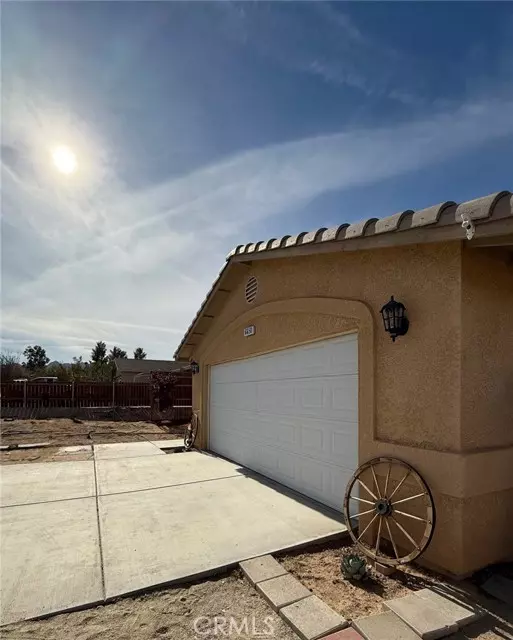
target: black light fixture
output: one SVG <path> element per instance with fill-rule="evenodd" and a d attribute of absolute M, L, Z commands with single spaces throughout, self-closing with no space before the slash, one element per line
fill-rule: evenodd
<path fill-rule="evenodd" d="M 409 322 L 406 313 L 405 306 L 400 302 L 395 301 L 392 295 L 390 301 L 382 307 L 380 312 L 382 316 L 385 330 L 391 335 L 393 341 L 395 342 L 396 337 L 404 335 L 408 332 Z"/>
<path fill-rule="evenodd" d="M 191 371 L 192 375 L 194 375 L 198 374 L 200 369 L 199 364 L 195 361 L 191 361 L 190 364 Z"/>

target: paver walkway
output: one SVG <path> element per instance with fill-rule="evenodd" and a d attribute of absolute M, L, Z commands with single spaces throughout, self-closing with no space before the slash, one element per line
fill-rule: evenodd
<path fill-rule="evenodd" d="M 319 598 L 311 593 L 305 586 L 289 573 L 269 554 L 240 563 L 241 569 L 258 591 L 303 640 L 317 640 L 348 626 L 347 621 Z"/>
<path fill-rule="evenodd" d="M 452 634 L 464 626 L 474 622 L 485 614 L 482 610 L 452 593 L 450 597 L 429 589 L 421 589 L 406 596 L 384 602 L 390 611 L 354 620 L 351 628 L 347 628 L 346 620 L 310 591 L 270 555 L 266 555 L 239 563 L 242 571 L 259 592 L 303 640 L 420 640 L 435 640 Z"/>

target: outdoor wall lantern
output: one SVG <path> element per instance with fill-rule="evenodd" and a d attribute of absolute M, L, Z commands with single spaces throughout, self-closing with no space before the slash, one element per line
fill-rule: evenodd
<path fill-rule="evenodd" d="M 390 301 L 382 307 L 380 312 L 382 316 L 385 330 L 389 333 L 395 343 L 396 337 L 404 335 L 407 333 L 409 325 L 405 307 L 402 303 L 395 301 L 392 295 Z"/>
<path fill-rule="evenodd" d="M 191 361 L 190 366 L 192 375 L 194 375 L 198 374 L 200 369 L 199 364 L 195 361 Z"/>

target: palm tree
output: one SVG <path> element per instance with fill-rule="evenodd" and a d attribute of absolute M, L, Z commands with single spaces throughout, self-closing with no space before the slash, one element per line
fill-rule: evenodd
<path fill-rule="evenodd" d="M 143 360 L 141 359 L 146 359 L 147 355 L 145 351 L 141 347 L 137 347 L 134 351 L 133 353 L 134 359 L 138 359 Z"/>

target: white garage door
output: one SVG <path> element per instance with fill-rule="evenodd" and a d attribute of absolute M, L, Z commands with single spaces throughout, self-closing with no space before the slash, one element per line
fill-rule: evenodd
<path fill-rule="evenodd" d="M 244 360 L 211 367 L 210 388 L 210 449 L 341 511 L 346 484 L 358 463 L 358 352 L 357 333 L 339 337 Z"/>

